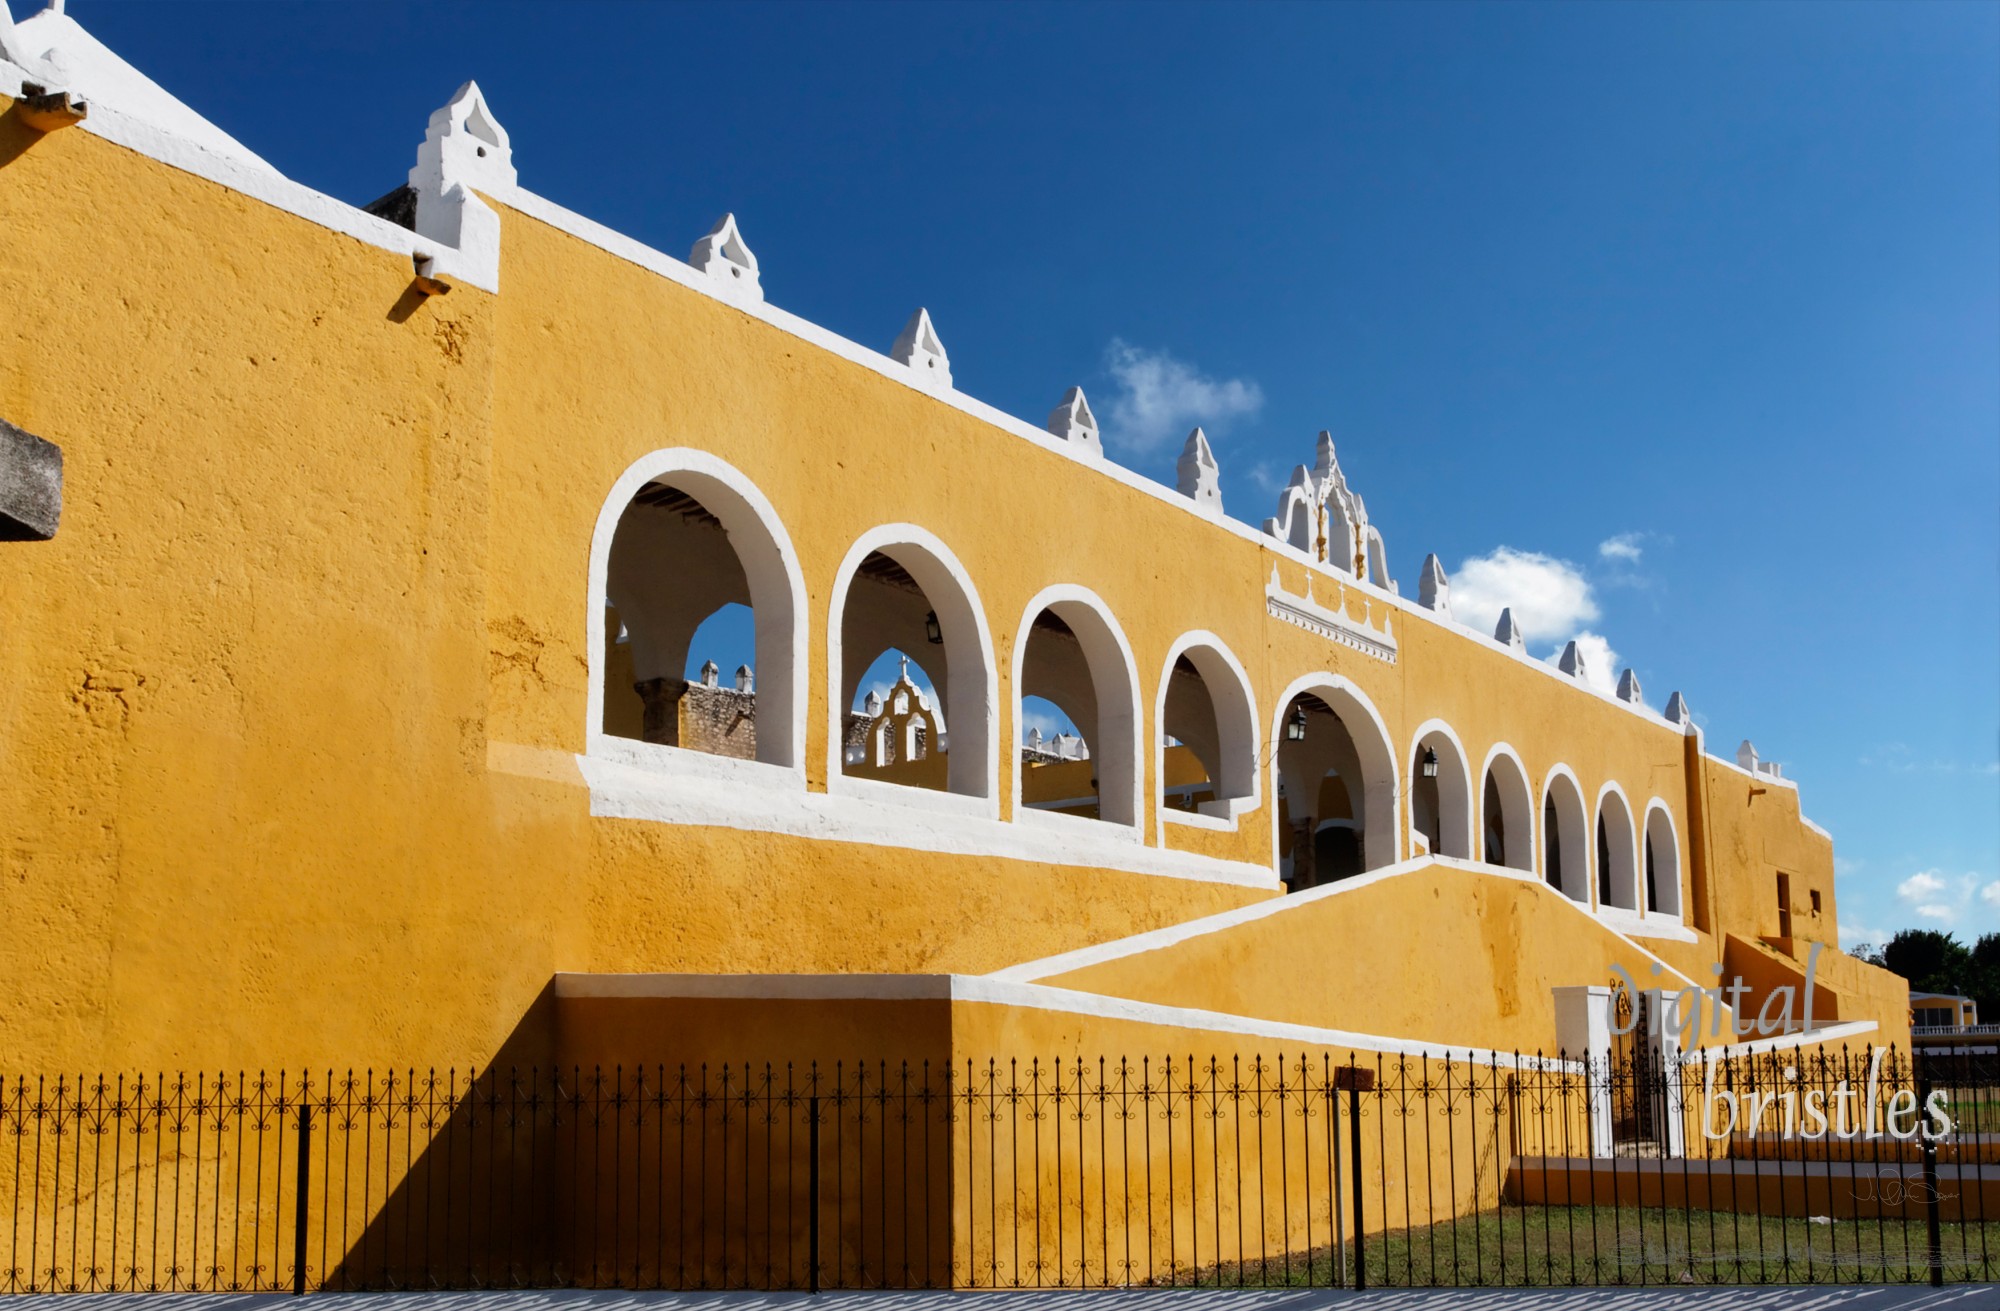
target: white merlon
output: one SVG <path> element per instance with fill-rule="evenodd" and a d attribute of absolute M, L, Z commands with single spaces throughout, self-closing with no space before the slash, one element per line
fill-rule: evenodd
<path fill-rule="evenodd" d="M 1664 713 L 1666 719 L 1671 723 L 1683 726 L 1690 724 L 1692 720 L 1691 712 L 1683 696 L 1678 690 L 1669 697 Z"/>
<path fill-rule="evenodd" d="M 1426 555 L 1419 578 L 1419 600 L 1421 605 L 1448 617 L 1451 613 L 1449 597 L 1450 584 L 1437 554 Z"/>
<path fill-rule="evenodd" d="M 1587 681 L 1588 676 L 1585 659 L 1576 641 L 1571 639 L 1566 645 L 1558 658 L 1557 665 L 1561 672 L 1574 678 Z"/>
<path fill-rule="evenodd" d="M 1080 386 L 1072 386 L 1050 415 L 1047 424 L 1048 432 L 1096 455 L 1102 455 L 1101 439 L 1097 423 Z"/>
<path fill-rule="evenodd" d="M 743 240 L 733 213 L 728 213 L 692 248 L 688 262 L 694 268 L 710 275 L 731 295 L 762 301 L 758 259 Z"/>
<path fill-rule="evenodd" d="M 750 665 L 744 664 L 739 666 L 734 675 L 735 686 L 737 691 L 745 694 L 754 692 L 754 675 Z"/>
<path fill-rule="evenodd" d="M 719 685 L 720 668 L 712 659 L 704 663 L 700 670 L 700 680 L 703 685 L 709 687 L 715 687 Z"/>
<path fill-rule="evenodd" d="M 1616 693 L 1619 699 L 1636 705 L 1643 704 L 1643 698 L 1641 686 L 1634 670 L 1628 667 L 1622 672 L 1617 686 Z"/>
<path fill-rule="evenodd" d="M 1219 483 L 1219 467 L 1203 430 L 1196 426 L 1189 435 L 1177 463 L 1177 486 L 1179 491 L 1193 500 L 1197 508 L 1207 513 L 1219 516 L 1223 510 Z"/>
<path fill-rule="evenodd" d="M 1518 649 L 1524 647 L 1524 637 L 1509 607 L 1501 611 L 1494 634 L 1494 639 L 1501 644 Z"/>
<path fill-rule="evenodd" d="M 1737 762 L 1741 768 L 1752 773 L 1757 772 L 1758 756 L 1756 749 L 1750 740 L 1746 739 L 1738 747 L 1736 755 Z"/>
<path fill-rule="evenodd" d="M 923 385 L 940 390 L 951 390 L 952 381 L 948 356 L 925 308 L 919 308 L 907 323 L 891 347 L 890 358 L 907 366 Z"/>
<path fill-rule="evenodd" d="M 475 82 L 468 81 L 428 119 L 426 134 L 407 180 L 416 195 L 416 232 L 455 253 L 450 257 L 439 251 L 430 252 L 431 272 L 457 272 L 485 290 L 498 291 L 500 230 L 499 214 L 472 192 L 479 190 L 505 195 L 518 186 L 507 134 L 492 114 Z"/>

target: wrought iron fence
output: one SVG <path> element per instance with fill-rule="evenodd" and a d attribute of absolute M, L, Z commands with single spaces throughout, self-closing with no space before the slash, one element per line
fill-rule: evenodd
<path fill-rule="evenodd" d="M 2000 1081 L 1992 1057 L 1814 1050 L 1708 1061 L 1306 1056 L 614 1067 L 609 1069 L 16 1077 L 0 1080 L 0 1288 L 10 1292 L 547 1287 L 679 1288 L 1513 1285 L 1937 1281 L 1991 1278 L 1989 1192 L 2000 1188 Z M 1955 1121 L 1949 1133 L 1925 1138 L 1932 1109 Z"/>

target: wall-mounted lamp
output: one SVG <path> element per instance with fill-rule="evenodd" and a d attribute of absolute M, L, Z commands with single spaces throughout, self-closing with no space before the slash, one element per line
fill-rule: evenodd
<path fill-rule="evenodd" d="M 1421 760 L 1421 773 L 1424 778 L 1435 779 L 1438 775 L 1439 769 L 1438 758 L 1434 749 L 1426 747 Z"/>
<path fill-rule="evenodd" d="M 1302 706 L 1296 706 L 1286 724 L 1285 736 L 1287 740 L 1295 742 L 1304 741 L 1306 734 L 1306 715 Z"/>
<path fill-rule="evenodd" d="M 929 643 L 940 646 L 944 640 L 939 619 L 935 611 L 928 611 L 925 617 L 924 624 L 926 636 Z"/>

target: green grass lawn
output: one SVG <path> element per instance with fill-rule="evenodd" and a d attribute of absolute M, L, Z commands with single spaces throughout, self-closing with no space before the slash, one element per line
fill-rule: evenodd
<path fill-rule="evenodd" d="M 1503 1209 L 1423 1228 L 1369 1236 L 1364 1248 L 1368 1286 L 1836 1283 L 1927 1283 L 1926 1226 L 1921 1220 L 1839 1220 L 1830 1224 L 1723 1212 L 1580 1206 Z M 1201 1284 L 1290 1286 L 1340 1283 L 1338 1249 L 1324 1247 L 1305 1253 L 1202 1270 Z M 1940 1243 L 1947 1282 L 1984 1281 L 2000 1277 L 2000 1220 L 1943 1225 Z M 1348 1251 L 1346 1282 L 1352 1282 L 1354 1253 Z"/>

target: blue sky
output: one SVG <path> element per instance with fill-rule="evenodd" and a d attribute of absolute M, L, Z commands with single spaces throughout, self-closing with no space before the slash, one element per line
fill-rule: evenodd
<path fill-rule="evenodd" d="M 523 185 L 669 252 L 683 253 L 723 211 L 736 211 L 773 302 L 883 349 L 917 304 L 931 308 L 961 390 L 1038 421 L 1073 382 L 1088 388 L 1119 460 L 1168 482 L 1180 438 L 1199 421 L 1215 440 L 1229 512 L 1256 523 L 1327 427 L 1409 593 L 1426 551 L 1443 557 L 1469 610 L 1511 601 L 1534 612 L 1537 650 L 1586 632 L 1635 667 L 1654 705 L 1683 690 L 1721 755 L 1747 736 L 1801 782 L 1807 813 L 1835 833 L 1846 940 L 1924 924 L 1975 936 L 2000 922 L 2000 6 L 1939 4 L 889 5 L 136 4 L 72 0 L 71 13 L 98 36 L 293 177 L 359 204 L 400 184 L 430 111 L 475 77 L 511 135 Z"/>

